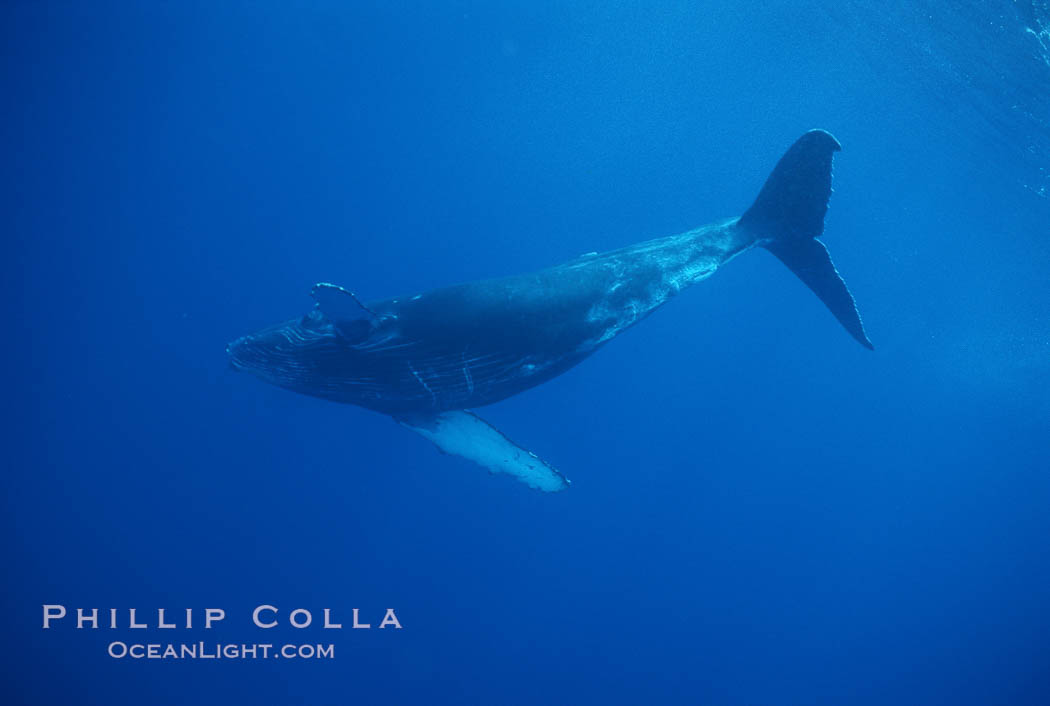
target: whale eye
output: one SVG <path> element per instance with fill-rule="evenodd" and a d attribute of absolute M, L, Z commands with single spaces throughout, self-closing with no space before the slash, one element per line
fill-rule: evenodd
<path fill-rule="evenodd" d="M 324 325 L 325 321 L 323 314 L 319 311 L 315 309 L 310 311 L 301 318 L 300 322 L 300 326 L 306 329 L 315 330 Z"/>
<path fill-rule="evenodd" d="M 366 319 L 352 319 L 333 322 L 333 326 L 340 337 L 345 342 L 352 345 L 363 341 L 368 338 L 373 328 L 373 321 Z"/>

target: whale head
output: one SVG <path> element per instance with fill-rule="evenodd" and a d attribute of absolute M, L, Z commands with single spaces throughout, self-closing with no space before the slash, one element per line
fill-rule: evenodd
<path fill-rule="evenodd" d="M 232 341 L 226 349 L 230 366 L 236 370 L 250 373 L 270 384 L 304 394 L 390 413 L 415 409 L 421 399 L 431 403 L 431 396 L 412 374 L 412 366 L 398 354 L 410 346 L 402 338 L 395 318 L 375 319 L 333 319 L 318 308 L 311 311 L 300 319 L 286 321 Z"/>
<path fill-rule="evenodd" d="M 317 387 L 324 384 L 325 361 L 341 358 L 347 347 L 335 328 L 314 311 L 298 320 L 287 321 L 239 338 L 228 344 L 226 350 L 231 368 L 253 374 L 267 382 L 277 386 L 315 395 L 325 392 Z"/>

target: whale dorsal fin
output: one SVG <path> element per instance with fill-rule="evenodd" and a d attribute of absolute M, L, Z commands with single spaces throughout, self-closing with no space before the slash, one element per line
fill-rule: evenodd
<path fill-rule="evenodd" d="M 345 337 L 352 340 L 359 340 L 365 336 L 378 319 L 375 313 L 366 307 L 351 291 L 334 284 L 324 282 L 315 284 L 310 295 L 315 299 L 317 308 L 336 328 Z"/>
<path fill-rule="evenodd" d="M 547 492 L 554 492 L 568 488 L 570 483 L 558 470 L 531 452 L 518 445 L 489 423 L 468 410 L 455 410 L 435 414 L 396 418 L 400 424 L 415 431 L 432 442 L 442 451 L 448 454 L 460 456 L 487 468 L 492 473 L 503 473 L 512 475 L 532 488 Z"/>

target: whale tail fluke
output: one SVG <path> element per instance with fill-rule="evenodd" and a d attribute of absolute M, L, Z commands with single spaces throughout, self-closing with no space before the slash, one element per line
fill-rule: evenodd
<path fill-rule="evenodd" d="M 752 232 L 760 244 L 776 256 L 815 293 L 844 327 L 856 340 L 869 349 L 874 349 L 865 332 L 853 298 L 833 263 L 824 244 L 816 238 L 822 234 L 831 190 L 831 167 L 833 154 L 842 148 L 836 139 L 824 130 L 811 130 L 797 140 L 782 157 L 767 180 L 754 203 L 740 218 L 739 226 Z"/>

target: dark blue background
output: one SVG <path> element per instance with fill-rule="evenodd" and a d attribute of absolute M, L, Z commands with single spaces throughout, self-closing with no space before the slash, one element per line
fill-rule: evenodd
<path fill-rule="evenodd" d="M 4 3 L 3 26 L 6 401 L 4 655 L 7 704 L 358 703 L 1042 704 L 1049 693 L 1050 289 L 1047 285 L 1050 64 L 1036 33 L 1049 16 L 1045 3 L 796 3 L 747 3 L 485 3 Z M 483 412 L 493 423 L 564 470 L 575 486 L 548 497 L 437 452 L 426 441 L 373 413 L 293 395 L 226 368 L 225 342 L 308 309 L 311 284 L 334 280 L 372 299 L 535 268 L 740 213 L 783 150 L 811 127 L 828 128 L 842 141 L 825 239 L 858 300 L 877 352 L 862 350 L 785 268 L 761 251 L 741 258 L 563 377 Z M 108 641 L 335 642 L 335 661 L 131 661 L 106 657 Z M 226 623 L 209 631 L 40 630 L 42 603 L 86 608 L 226 608 Z M 394 606 L 404 630 L 256 631 L 248 621 L 258 603 L 378 618 Z"/>

